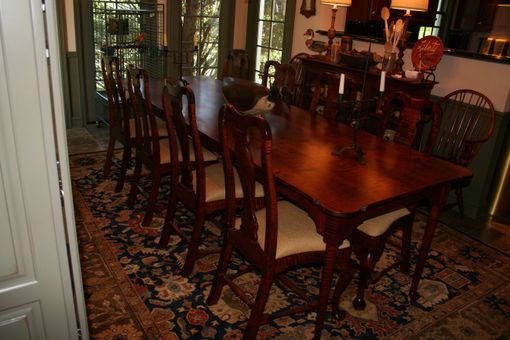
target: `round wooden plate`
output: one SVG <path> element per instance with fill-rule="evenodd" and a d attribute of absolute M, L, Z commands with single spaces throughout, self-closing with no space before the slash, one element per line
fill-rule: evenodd
<path fill-rule="evenodd" d="M 426 71 L 435 68 L 439 63 L 443 55 L 444 49 L 443 42 L 439 37 L 435 36 L 425 36 L 419 40 L 415 43 L 413 48 L 411 57 L 414 68 L 419 71 Z"/>

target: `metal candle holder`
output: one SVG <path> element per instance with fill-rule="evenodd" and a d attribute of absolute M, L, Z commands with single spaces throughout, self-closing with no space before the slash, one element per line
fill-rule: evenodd
<path fill-rule="evenodd" d="M 354 153 L 354 156 L 358 163 L 363 165 L 367 163 L 366 162 L 362 148 L 357 144 L 357 139 L 359 131 L 361 120 L 361 112 L 363 109 L 363 103 L 373 101 L 373 99 L 363 100 L 364 96 L 365 88 L 368 72 L 369 63 L 369 59 L 371 56 L 371 42 L 369 42 L 369 46 L 367 55 L 365 61 L 363 79 L 360 99 L 353 101 L 353 106 L 354 108 L 355 118 L 351 121 L 351 125 L 354 129 L 352 140 L 350 145 L 339 148 L 332 151 L 332 154 L 336 156 L 341 156 L 347 152 Z M 339 103 L 342 103 L 342 99 L 343 95 L 339 95 Z"/>

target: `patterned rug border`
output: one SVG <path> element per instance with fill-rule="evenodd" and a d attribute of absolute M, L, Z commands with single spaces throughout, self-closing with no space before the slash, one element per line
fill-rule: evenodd
<path fill-rule="evenodd" d="M 83 217 L 83 222 L 91 236 L 91 240 L 95 245 L 103 258 L 111 261 L 106 261 L 105 264 L 112 274 L 115 279 L 116 284 L 119 288 L 129 305 L 131 313 L 136 317 L 136 321 L 140 324 L 144 331 L 146 336 L 154 339 L 161 338 L 162 334 L 157 326 L 156 322 L 152 318 L 151 313 L 139 295 L 133 294 L 136 290 L 133 283 L 125 272 L 117 257 L 112 251 L 109 240 L 105 239 L 103 232 L 97 226 L 95 222 L 95 218 L 89 208 L 85 200 L 81 194 L 77 189 L 73 188 L 73 197 L 75 205 L 75 210 Z"/>

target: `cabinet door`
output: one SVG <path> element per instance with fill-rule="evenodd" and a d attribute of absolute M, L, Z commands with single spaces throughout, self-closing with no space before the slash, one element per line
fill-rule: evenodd
<path fill-rule="evenodd" d="M 346 20 L 362 22 L 375 21 L 383 21 L 380 14 L 382 8 L 386 7 L 390 8 L 390 20 L 396 20 L 403 17 L 405 11 L 401 10 L 391 9 L 391 0 L 360 0 L 356 1 L 353 1 L 351 6 L 348 8 L 347 13 Z M 433 25 L 435 18 L 435 14 L 438 2 L 438 0 L 429 0 L 428 8 L 428 12 L 416 12 L 418 11 L 411 12 L 411 17 L 410 19 L 412 23 L 426 26 Z"/>
<path fill-rule="evenodd" d="M 479 7 L 477 19 L 474 27 L 474 31 L 481 32 L 490 32 L 492 29 L 492 27 L 497 10 L 498 0 L 482 0 Z"/>

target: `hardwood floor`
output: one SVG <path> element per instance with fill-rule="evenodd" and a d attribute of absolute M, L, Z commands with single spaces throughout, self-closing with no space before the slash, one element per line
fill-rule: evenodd
<path fill-rule="evenodd" d="M 475 220 L 467 217 L 461 218 L 455 210 L 443 212 L 440 218 L 441 222 L 456 230 L 474 238 L 492 247 L 510 255 L 510 225 L 497 222 L 488 217 Z M 82 128 L 67 129 L 68 148 L 69 154 L 104 151 L 106 150 L 108 141 L 108 128 L 105 126 L 98 127 L 92 124 Z"/>

